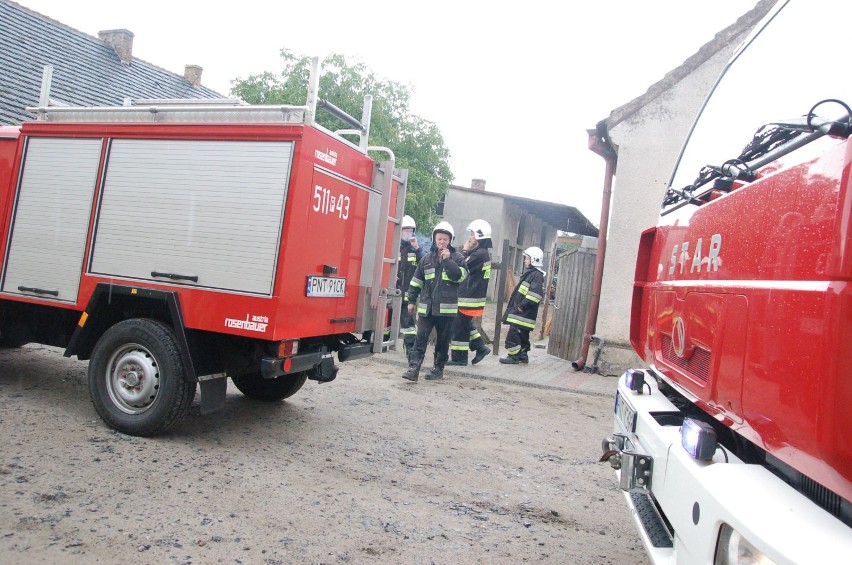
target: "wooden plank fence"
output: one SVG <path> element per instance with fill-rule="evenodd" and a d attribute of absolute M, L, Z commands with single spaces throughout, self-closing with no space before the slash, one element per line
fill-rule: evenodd
<path fill-rule="evenodd" d="M 596 256 L 596 251 L 582 248 L 559 259 L 558 279 L 553 317 L 547 351 L 550 354 L 571 361 L 576 360 L 580 354 L 587 315 L 592 295 Z"/>

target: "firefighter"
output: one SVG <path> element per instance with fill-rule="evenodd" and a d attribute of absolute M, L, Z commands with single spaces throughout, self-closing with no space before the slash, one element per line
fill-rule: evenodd
<path fill-rule="evenodd" d="M 400 314 L 400 332 L 403 338 L 403 345 L 406 356 L 414 344 L 416 335 L 415 316 L 409 313 L 406 292 L 420 260 L 425 252 L 425 249 L 421 248 L 415 235 L 416 223 L 411 216 L 405 215 L 402 220 L 401 227 L 401 238 L 399 252 L 399 262 L 397 274 L 397 283 L 396 288 L 401 291 L 403 295 L 402 306 Z"/>
<path fill-rule="evenodd" d="M 528 363 L 528 352 L 530 348 L 529 334 L 534 329 L 539 306 L 543 297 L 543 287 L 545 272 L 542 268 L 543 264 L 543 251 L 537 247 L 529 247 L 524 252 L 524 271 L 518 283 L 511 296 L 502 320 L 504 324 L 509 324 L 510 328 L 506 335 L 505 344 L 508 355 L 499 359 L 500 363 L 509 364 Z"/>
<path fill-rule="evenodd" d="M 417 315 L 417 333 L 414 347 L 408 353 L 408 369 L 401 377 L 411 381 L 417 381 L 421 365 L 424 359 L 430 333 L 435 329 L 437 334 L 434 356 L 434 365 L 425 378 L 431 380 L 443 378 L 443 369 L 448 359 L 451 325 L 458 311 L 458 286 L 467 278 L 467 272 L 464 266 L 464 257 L 451 246 L 455 231 L 448 222 L 442 221 L 435 226 L 432 233 L 432 247 L 430 252 L 420 261 L 410 283 L 407 295 L 409 313 L 413 315 L 416 304 Z"/>
<path fill-rule="evenodd" d="M 476 219 L 468 227 L 468 238 L 463 247 L 462 254 L 465 258 L 465 266 L 468 272 L 468 278 L 459 288 L 459 311 L 453 323 L 450 347 L 451 358 L 446 364 L 450 366 L 466 366 L 468 362 L 468 351 L 476 351 L 471 363 L 476 364 L 492 352 L 473 323 L 473 318 L 481 318 L 485 309 L 487 291 L 491 272 L 491 256 L 489 250 L 492 246 L 490 225 L 486 220 Z"/>

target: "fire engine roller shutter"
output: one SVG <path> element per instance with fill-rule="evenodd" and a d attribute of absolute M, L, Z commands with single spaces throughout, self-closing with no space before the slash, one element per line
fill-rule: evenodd
<path fill-rule="evenodd" d="M 181 279 L 180 284 L 267 295 L 272 293 L 291 163 L 292 142 L 275 142 L 114 139 L 111 144 L 90 271 L 95 274 L 151 280 L 174 284 L 170 279 L 152 277 L 152 271 L 198 277 L 197 283 Z"/>
<path fill-rule="evenodd" d="M 76 303 L 94 189 L 102 144 L 102 139 L 30 138 L 27 143 L 23 174 L 17 199 L 3 280 L 3 291 Z M 47 292 L 20 291 L 19 287 L 42 290 Z"/>

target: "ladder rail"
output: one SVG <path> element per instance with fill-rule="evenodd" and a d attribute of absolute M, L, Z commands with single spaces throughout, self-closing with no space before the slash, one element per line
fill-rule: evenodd
<path fill-rule="evenodd" d="M 393 154 L 389 151 L 391 159 L 379 162 L 377 170 L 382 176 L 380 186 L 381 195 L 380 215 L 385 221 L 380 224 L 376 239 L 375 256 L 378 260 L 374 261 L 370 300 L 370 306 L 375 312 L 373 332 L 373 353 L 380 353 L 388 349 L 394 349 L 399 330 L 399 315 L 402 304 L 402 293 L 395 288 L 399 265 L 398 251 L 391 257 L 385 257 L 385 250 L 388 242 L 387 235 L 387 224 L 393 224 L 392 241 L 398 241 L 401 234 L 401 212 L 404 208 L 406 191 L 407 171 L 395 172 Z M 382 276 L 386 264 L 390 264 L 387 289 L 382 284 Z M 391 212 L 393 182 L 397 183 L 396 203 Z M 393 314 L 388 328 L 387 319 L 389 306 Z M 386 328 L 390 332 L 386 340 L 384 336 Z"/>
<path fill-rule="evenodd" d="M 389 219 L 395 223 L 394 236 L 394 241 L 400 241 L 402 228 L 401 226 L 405 208 L 405 204 L 407 193 L 407 170 L 401 170 L 394 178 L 398 184 L 396 207 L 393 218 Z M 404 295 L 407 289 L 400 289 L 400 292 L 394 296 L 392 303 L 392 311 L 394 314 L 392 317 L 391 330 L 388 348 L 392 350 L 397 350 L 397 339 L 399 335 L 402 305 Z M 392 262 L 389 282 L 395 286 L 400 265 L 400 258 L 398 249 L 394 248 L 396 252 L 395 257 Z"/>

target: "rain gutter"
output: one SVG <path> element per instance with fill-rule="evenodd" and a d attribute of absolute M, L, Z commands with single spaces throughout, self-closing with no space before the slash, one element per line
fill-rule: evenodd
<path fill-rule="evenodd" d="M 600 222 L 592 295 L 585 326 L 580 355 L 576 360 L 572 362 L 572 367 L 578 372 L 585 368 L 591 342 L 595 331 L 600 301 L 603 273 L 613 181 L 615 174 L 617 162 L 617 153 L 609 138 L 605 121 L 600 121 L 594 130 L 587 130 L 589 135 L 588 142 L 588 148 L 603 158 L 606 163 L 602 198 Z M 589 369 L 596 370 L 596 365 Z"/>

